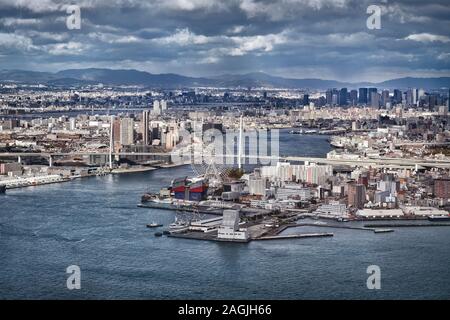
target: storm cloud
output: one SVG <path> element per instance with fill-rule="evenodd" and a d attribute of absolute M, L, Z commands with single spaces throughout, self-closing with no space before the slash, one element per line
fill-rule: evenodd
<path fill-rule="evenodd" d="M 210 76 L 228 73 L 241 73 L 259 71 L 291 78 L 323 78 L 344 81 L 378 81 L 406 76 L 450 76 L 450 5 L 448 0 L 404 0 L 400 1 L 346 0 L 157 0 L 148 1 L 128 0 L 91 0 L 69 1 L 45 0 L 0 0 L 0 69 L 26 69 L 40 71 L 56 71 L 69 68 L 100 67 L 111 68 L 131 68 L 157 73 L 175 73 L 193 76 Z M 67 5 L 78 5 L 81 10 L 81 29 L 70 30 L 66 27 Z M 366 25 L 368 5 L 381 6 L 381 29 L 369 30 Z"/>

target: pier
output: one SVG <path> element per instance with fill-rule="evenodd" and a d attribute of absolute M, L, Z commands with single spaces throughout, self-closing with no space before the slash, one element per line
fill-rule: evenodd
<path fill-rule="evenodd" d="M 293 234 L 285 235 L 265 236 L 254 239 L 252 240 L 274 240 L 291 239 L 306 238 L 325 237 L 331 237 L 335 235 L 332 233 L 305 233 L 303 234 Z"/>
<path fill-rule="evenodd" d="M 312 227 L 325 228 L 348 229 L 353 230 L 370 231 L 376 233 L 383 233 L 392 232 L 395 230 L 389 229 L 383 229 L 388 226 L 378 225 L 371 225 L 371 227 L 367 226 L 362 227 L 343 225 L 334 225 L 336 224 L 331 225 L 326 223 L 321 224 L 311 223 L 289 223 L 291 224 L 286 224 L 274 229 L 270 230 L 260 237 L 274 236 L 278 235 L 284 231 L 289 228 L 302 227 Z"/>
<path fill-rule="evenodd" d="M 5 180 L 0 180 L 0 186 L 4 186 L 8 189 L 12 189 L 25 187 L 43 185 L 70 181 L 70 179 L 62 177 L 59 175 L 48 175 L 44 176 L 38 176 L 34 177 L 20 178 Z"/>
<path fill-rule="evenodd" d="M 379 225 L 375 224 L 369 224 L 365 225 L 365 227 L 370 228 L 384 227 L 391 228 L 402 227 L 400 228 L 407 227 L 450 227 L 450 223 L 436 223 L 432 222 L 430 223 L 418 223 L 410 224 L 402 223 L 382 224 Z"/>

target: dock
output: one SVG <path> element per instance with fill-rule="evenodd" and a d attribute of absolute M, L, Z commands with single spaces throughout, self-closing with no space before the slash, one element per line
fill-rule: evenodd
<path fill-rule="evenodd" d="M 408 227 L 450 227 L 450 223 L 440 223 L 433 222 L 429 223 L 418 223 L 410 224 L 402 223 L 382 224 L 370 224 L 364 225 L 364 227 L 369 228 L 383 228 L 387 227 L 387 228 Z"/>
<path fill-rule="evenodd" d="M 50 184 L 65 182 L 71 181 L 70 179 L 62 177 L 59 175 L 43 175 L 45 176 L 25 177 L 20 177 L 12 179 L 5 180 L 1 180 L 0 185 L 5 187 L 7 189 L 14 189 L 19 188 L 36 186 Z"/>
<path fill-rule="evenodd" d="M 283 235 L 265 236 L 258 238 L 252 240 L 274 240 L 291 239 L 306 238 L 325 237 L 331 237 L 335 235 L 332 233 L 305 233 L 303 234 L 295 234 Z"/>
<path fill-rule="evenodd" d="M 217 232 L 213 232 L 207 233 L 195 231 L 191 232 L 170 233 L 167 237 L 174 238 L 178 238 L 185 239 L 210 241 L 219 242 L 226 242 L 243 243 L 247 243 L 251 241 L 253 239 L 241 240 L 236 240 L 222 239 L 217 237 Z"/>
<path fill-rule="evenodd" d="M 151 171 L 156 170 L 158 169 L 155 167 L 132 167 L 130 168 L 117 168 L 112 170 L 111 173 L 114 174 L 118 174 L 135 173 L 139 173 Z"/>
<path fill-rule="evenodd" d="M 368 226 L 360 227 L 344 225 L 338 225 L 332 224 L 332 225 L 325 223 L 321 224 L 309 223 L 291 223 L 293 224 L 288 224 L 281 226 L 278 228 L 272 231 L 272 233 L 278 234 L 289 228 L 306 226 L 311 227 L 331 228 L 342 229 L 348 229 L 353 230 L 370 231 L 376 233 L 383 233 L 392 232 L 395 230 L 389 229 L 385 229 L 383 228 L 387 226 L 375 225 L 371 227 Z"/>

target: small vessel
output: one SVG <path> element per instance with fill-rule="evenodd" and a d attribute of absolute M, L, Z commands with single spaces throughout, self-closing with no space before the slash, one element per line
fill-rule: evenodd
<path fill-rule="evenodd" d="M 171 231 L 180 231 L 188 228 L 190 226 L 186 223 L 177 222 L 169 225 L 170 232 Z"/>
<path fill-rule="evenodd" d="M 0 194 L 4 194 L 6 191 L 6 186 L 4 185 L 0 185 Z"/>
<path fill-rule="evenodd" d="M 186 230 L 189 228 L 189 223 L 187 222 L 181 221 L 176 217 L 175 216 L 175 221 L 169 225 L 169 231 L 172 232 L 178 232 Z"/>
<path fill-rule="evenodd" d="M 157 232 L 153 235 L 155 235 L 155 237 L 160 237 L 164 234 L 161 232 Z"/>
<path fill-rule="evenodd" d="M 148 229 L 149 228 L 153 228 L 162 227 L 163 225 L 164 224 L 159 224 L 155 222 L 153 222 L 151 223 L 146 225 Z"/>

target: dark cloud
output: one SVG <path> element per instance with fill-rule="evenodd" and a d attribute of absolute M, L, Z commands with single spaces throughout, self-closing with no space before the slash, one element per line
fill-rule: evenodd
<path fill-rule="evenodd" d="M 400 1 L 382 0 L 377 1 L 367 0 L 183 0 L 88 0 L 70 1 L 44 0 L 0 0 L 0 69 L 21 68 L 53 71 L 73 67 L 135 68 L 156 73 L 170 72 L 198 76 L 237 72 L 263 71 L 287 77 L 318 77 L 342 80 L 381 80 L 409 75 L 422 76 L 450 76 L 450 5 L 447 0 L 404 0 Z M 80 5 L 82 18 L 81 30 L 67 30 L 65 21 L 67 16 L 65 9 L 68 4 Z M 382 29 L 370 30 L 366 28 L 367 6 L 377 3 L 382 9 Z"/>

